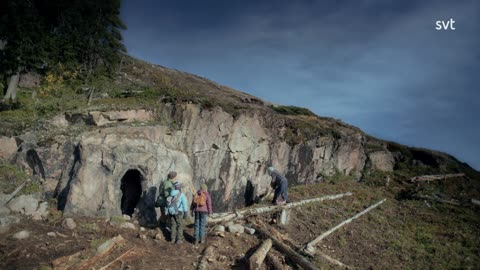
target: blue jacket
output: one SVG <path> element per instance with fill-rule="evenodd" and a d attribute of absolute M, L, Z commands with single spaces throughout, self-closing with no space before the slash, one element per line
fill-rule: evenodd
<path fill-rule="evenodd" d="M 270 184 L 272 188 L 276 189 L 281 187 L 285 188 L 288 186 L 288 182 L 285 176 L 283 175 L 279 172 L 275 170 L 275 171 L 272 172 L 271 177 L 272 177 L 271 184 Z"/>
<path fill-rule="evenodd" d="M 188 204 L 187 199 L 184 193 L 180 193 L 180 191 L 178 190 L 172 190 L 169 199 L 171 198 L 175 198 L 176 200 L 176 208 L 175 210 L 175 205 L 170 205 L 172 206 L 167 207 L 166 212 L 167 214 L 174 215 L 178 214 L 180 212 L 187 212 L 188 210 L 187 206 Z"/>

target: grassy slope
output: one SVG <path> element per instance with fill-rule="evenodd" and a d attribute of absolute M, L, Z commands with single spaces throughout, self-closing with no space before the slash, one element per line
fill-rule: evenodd
<path fill-rule="evenodd" d="M 319 249 L 324 252 L 348 265 L 361 268 L 386 269 L 475 269 L 480 264 L 480 216 L 477 209 L 469 207 L 460 207 L 410 200 L 396 200 L 396 190 L 401 187 L 384 188 L 378 187 L 374 188 L 350 181 L 333 184 L 319 184 L 313 187 L 298 186 L 291 189 L 292 197 L 298 199 L 317 196 L 321 194 L 331 194 L 348 191 L 353 191 L 354 195 L 348 198 L 305 206 L 298 210 L 293 211 L 293 220 L 289 225 L 286 232 L 300 245 L 312 240 L 323 232 L 343 221 L 383 198 L 387 198 L 387 202 L 363 216 L 330 235 L 319 245 Z M 315 262 L 320 266 L 329 268 L 318 257 Z"/>
<path fill-rule="evenodd" d="M 355 195 L 350 198 L 303 207 L 301 211 L 294 211 L 293 221 L 286 230 L 298 244 L 303 244 L 321 233 L 380 199 L 385 197 L 389 200 L 380 207 L 329 236 L 319 248 L 325 252 L 349 265 L 365 268 L 475 268 L 479 263 L 479 219 L 478 209 L 454 207 L 404 199 L 398 195 L 404 193 L 404 189 L 413 190 L 427 194 L 438 192 L 460 199 L 479 198 L 480 183 L 478 173 L 447 155 L 424 149 L 414 149 L 369 137 L 366 143 L 367 153 L 387 149 L 403 156 L 394 173 L 365 172 L 365 183 L 355 183 L 340 175 L 332 178 L 324 183 L 312 186 L 298 186 L 291 189 L 293 200 L 346 191 L 354 191 Z M 19 95 L 21 109 L 0 112 L 0 134 L 13 135 L 29 130 L 41 131 L 46 119 L 62 112 L 85 112 L 91 110 L 105 110 L 145 108 L 152 109 L 164 102 L 177 103 L 194 102 L 206 107 L 221 106 L 224 110 L 234 114 L 251 109 L 272 113 L 278 112 L 291 130 L 287 139 L 291 143 L 299 143 L 313 136 L 326 135 L 339 136 L 339 130 L 356 129 L 337 120 L 314 116 L 307 110 L 285 106 L 275 107 L 247 94 L 233 90 L 197 76 L 165 68 L 128 58 L 123 65 L 116 79 L 96 82 L 99 94 L 108 94 L 108 97 L 95 99 L 88 107 L 85 91 L 75 89 L 32 99 L 32 89 L 22 89 Z M 418 187 L 399 185 L 400 181 L 414 175 L 429 173 L 440 173 L 466 171 L 469 178 L 446 183 L 431 184 Z M 426 156 L 423 152 L 434 154 L 442 162 L 435 166 L 412 166 L 412 160 Z M 1 166 L 9 178 L 15 177 L 22 178 L 24 174 L 8 166 Z M 386 188 L 384 178 L 392 176 L 392 186 Z M 1 186 L 8 192 L 17 185 Z"/>

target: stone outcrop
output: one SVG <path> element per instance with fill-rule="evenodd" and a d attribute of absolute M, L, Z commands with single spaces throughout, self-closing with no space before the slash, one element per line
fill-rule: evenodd
<path fill-rule="evenodd" d="M 386 151 L 378 151 L 371 153 L 368 155 L 374 169 L 385 172 L 393 172 L 395 164 L 395 160 L 393 156 L 390 152 Z"/>
<path fill-rule="evenodd" d="M 109 124 L 119 122 L 123 122 L 144 121 L 150 121 L 154 119 L 152 112 L 144 110 L 129 110 L 125 111 L 113 111 L 107 112 L 93 111 L 88 114 L 91 118 L 95 126 L 103 126 Z"/>
<path fill-rule="evenodd" d="M 12 137 L 0 136 L 0 159 L 5 161 L 9 159 L 17 150 L 17 144 L 15 138 Z"/>
<path fill-rule="evenodd" d="M 275 126 L 271 126 L 269 115 L 255 111 L 239 115 L 235 117 L 218 107 L 206 111 L 196 104 L 172 105 L 165 104 L 157 114 L 167 115 L 170 121 L 163 124 L 144 126 L 117 125 L 82 133 L 77 138 L 58 137 L 52 144 L 35 149 L 45 168 L 45 178 L 59 180 L 56 191 L 59 196 L 60 205 L 66 214 L 116 216 L 121 215 L 122 195 L 122 179 L 129 170 L 136 170 L 140 173 L 141 197 L 139 207 L 143 213 L 148 213 L 147 221 L 151 221 L 159 215 L 153 206 L 160 182 L 164 180 L 168 172 L 174 170 L 178 172 L 178 178 L 185 186 L 184 191 L 189 199 L 202 180 L 206 182 L 211 192 L 215 211 L 222 211 L 243 203 L 247 183 L 255 187 L 255 196 L 266 192 L 270 180 L 265 171 L 267 166 L 271 164 L 286 173 L 292 183 L 309 183 L 319 181 L 324 176 L 333 175 L 340 172 L 359 178 L 366 159 L 362 146 L 364 138 L 360 131 L 348 128 L 340 129 L 340 137 L 320 136 L 301 144 L 291 145 L 282 139 L 282 131 L 286 128 L 281 121 Z M 117 119 L 112 115 L 120 115 L 116 112 L 110 114 L 110 120 Z M 172 121 L 178 125 L 172 126 Z"/>
<path fill-rule="evenodd" d="M 289 118 L 259 110 L 244 111 L 234 116 L 219 107 L 205 109 L 197 104 L 160 104 L 156 112 L 151 112 L 140 110 L 124 112 L 92 112 L 79 118 L 67 116 L 70 126 L 88 125 L 92 127 L 74 136 L 57 136 L 50 143 L 37 147 L 26 148 L 17 154 L 17 163 L 26 158 L 28 153 L 39 158 L 33 168 L 41 168 L 45 183 L 57 182 L 54 194 L 58 197 L 59 207 L 67 215 L 120 216 L 128 211 L 126 205 L 133 203 L 140 212 L 138 219 L 142 225 L 155 223 L 160 213 L 154 206 L 159 186 L 169 171 L 178 171 L 178 180 L 184 184 L 183 191 L 190 201 L 193 193 L 203 182 L 207 184 L 211 193 L 215 212 L 223 211 L 245 204 L 247 195 L 254 197 L 266 193 L 271 179 L 265 172 L 269 165 L 275 166 L 279 171 L 284 172 L 292 185 L 318 182 L 327 177 L 339 174 L 351 176 L 352 180 L 360 180 L 368 160 L 375 170 L 392 171 L 396 161 L 388 149 L 367 154 L 365 150 L 365 134 L 358 129 L 334 120 L 328 120 L 328 130 L 335 129 L 335 133 L 319 132 L 297 142 L 293 132 L 299 137 L 300 131 L 288 126 Z M 88 115 L 102 117 L 111 124 L 103 128 L 100 120 L 79 122 L 73 119 L 88 119 Z M 146 122 L 156 120 L 148 124 L 139 125 L 127 123 L 140 120 Z"/>

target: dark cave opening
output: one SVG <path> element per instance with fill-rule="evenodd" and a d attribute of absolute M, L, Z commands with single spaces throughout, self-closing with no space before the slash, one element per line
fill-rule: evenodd
<path fill-rule="evenodd" d="M 141 183 L 143 179 L 143 175 L 136 169 L 132 169 L 127 171 L 121 180 L 121 189 L 122 193 L 121 204 L 121 208 L 122 214 L 130 215 L 131 216 L 134 212 L 134 210 L 137 205 L 142 194 L 142 187 Z"/>

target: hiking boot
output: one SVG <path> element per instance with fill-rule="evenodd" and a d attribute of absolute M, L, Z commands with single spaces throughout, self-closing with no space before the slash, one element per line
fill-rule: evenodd
<path fill-rule="evenodd" d="M 200 242 L 201 244 L 205 243 L 205 239 L 201 239 Z"/>
<path fill-rule="evenodd" d="M 200 242 L 197 238 L 194 242 L 195 245 L 199 243 Z"/>
<path fill-rule="evenodd" d="M 178 244 L 182 244 L 183 242 L 183 240 L 178 240 L 174 243 Z"/>

